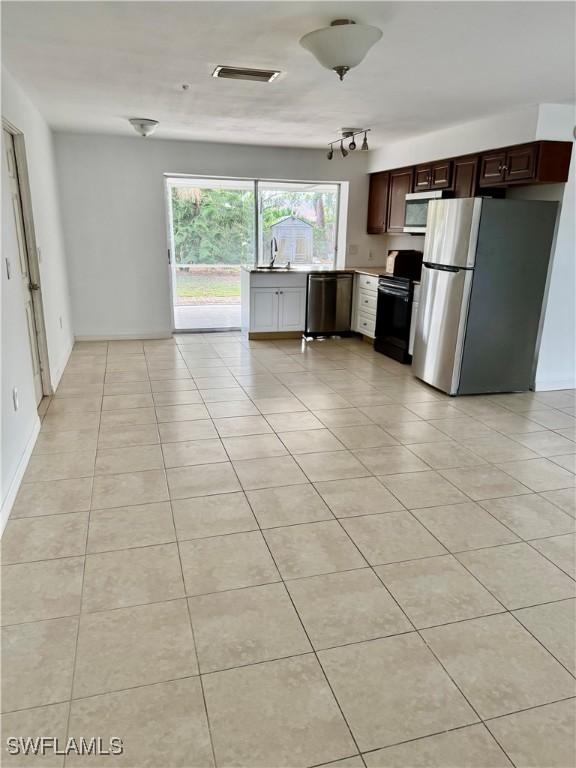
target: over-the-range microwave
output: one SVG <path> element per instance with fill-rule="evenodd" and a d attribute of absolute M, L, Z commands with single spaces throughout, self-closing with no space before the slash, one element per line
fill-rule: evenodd
<path fill-rule="evenodd" d="M 430 200 L 453 196 L 453 193 L 443 190 L 433 190 L 435 191 L 419 192 L 406 194 L 405 199 L 405 212 L 403 232 L 413 234 L 426 234 L 426 229 L 428 206 Z"/>

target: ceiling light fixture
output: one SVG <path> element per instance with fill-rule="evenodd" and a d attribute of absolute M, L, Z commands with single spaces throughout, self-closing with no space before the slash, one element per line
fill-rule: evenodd
<path fill-rule="evenodd" d="M 130 118 L 129 121 L 135 131 L 143 137 L 147 137 L 153 133 L 158 125 L 158 121 L 152 119 L 142 118 Z"/>
<path fill-rule="evenodd" d="M 361 151 L 367 151 L 369 148 L 367 138 L 367 134 L 371 129 L 363 129 L 343 128 L 341 131 L 341 138 L 336 139 L 328 143 L 327 159 L 332 160 L 334 156 L 334 145 L 340 145 L 340 152 L 343 158 L 348 157 L 349 151 L 353 151 L 357 149 L 357 145 L 355 141 L 355 136 L 362 134 L 364 134 L 364 138 L 361 147 Z M 348 150 L 344 147 L 344 141 L 350 139 L 348 146 Z"/>
<path fill-rule="evenodd" d="M 315 30 L 303 36 L 300 40 L 300 45 L 313 54 L 322 66 L 335 71 L 341 81 L 349 70 L 361 63 L 368 51 L 382 36 L 382 31 L 376 27 L 358 23 L 349 19 L 338 19 L 331 22 L 330 26 Z"/>

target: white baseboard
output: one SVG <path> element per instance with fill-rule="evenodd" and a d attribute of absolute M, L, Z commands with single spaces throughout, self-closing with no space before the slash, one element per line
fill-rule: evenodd
<path fill-rule="evenodd" d="M 119 334 L 97 335 L 77 335 L 75 338 L 76 341 L 99 341 L 122 340 L 137 340 L 160 339 L 172 338 L 172 330 L 163 331 L 146 332 L 131 334 Z"/>
<path fill-rule="evenodd" d="M 576 378 L 570 379 L 546 380 L 536 380 L 534 387 L 534 391 L 552 391 L 563 390 L 576 389 Z"/>
<path fill-rule="evenodd" d="M 0 510 L 0 538 L 7 522 L 19 489 L 36 441 L 38 435 L 40 430 L 40 420 L 38 417 L 35 424 L 15 473 L 10 484 L 9 488 Z"/>

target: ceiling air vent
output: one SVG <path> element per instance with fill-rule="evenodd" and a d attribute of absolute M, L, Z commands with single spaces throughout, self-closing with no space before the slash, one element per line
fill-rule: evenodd
<path fill-rule="evenodd" d="M 240 67 L 217 66 L 212 74 L 213 77 L 237 80 L 244 80 L 260 82 L 271 82 L 280 75 L 280 71 L 255 69 Z"/>

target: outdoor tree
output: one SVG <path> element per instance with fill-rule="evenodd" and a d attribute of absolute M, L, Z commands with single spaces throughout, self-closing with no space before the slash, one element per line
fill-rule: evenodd
<path fill-rule="evenodd" d="M 172 188 L 172 209 L 175 257 L 176 264 L 233 265 L 254 261 L 254 193 L 252 189 L 214 189 L 184 186 Z M 280 220 L 292 215 L 312 225 L 314 234 L 314 257 L 319 260 L 330 258 L 334 251 L 336 212 L 336 192 L 329 191 L 277 189 L 261 189 L 259 201 L 262 233 L 262 243 L 264 250 L 271 237 L 271 227 Z"/>

